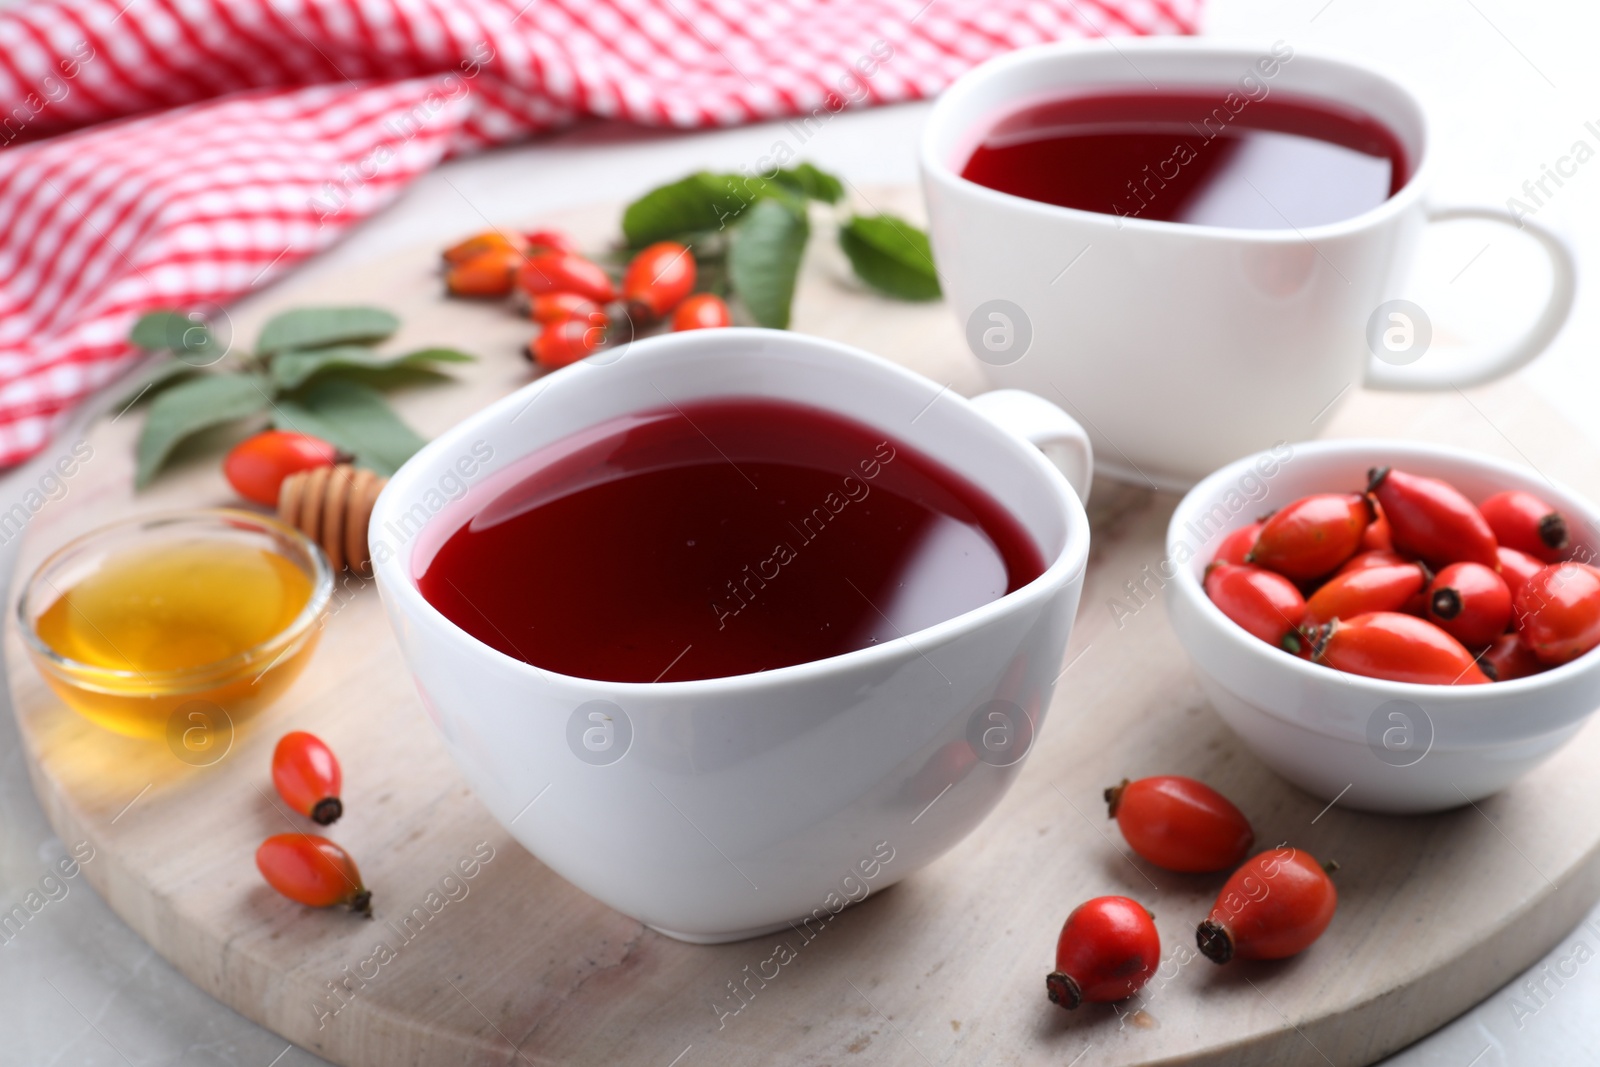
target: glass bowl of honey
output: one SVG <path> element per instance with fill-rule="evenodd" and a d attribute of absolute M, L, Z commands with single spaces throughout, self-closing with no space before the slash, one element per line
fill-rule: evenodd
<path fill-rule="evenodd" d="M 200 509 L 137 517 L 109 525 L 68 543 L 39 565 L 17 602 L 19 629 L 33 662 L 48 685 L 73 709 L 104 728 L 133 737 L 176 740 L 197 729 L 233 729 L 278 697 L 300 673 L 316 645 L 333 587 L 333 575 L 323 552 L 303 534 L 273 518 L 233 509 Z"/>

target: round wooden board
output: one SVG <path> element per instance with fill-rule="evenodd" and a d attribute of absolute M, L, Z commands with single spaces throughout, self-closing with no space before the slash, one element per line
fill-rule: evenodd
<path fill-rule="evenodd" d="M 211 767 L 190 767 L 162 745 L 125 740 L 82 721 L 48 693 L 6 627 L 13 701 L 39 799 L 63 840 L 94 845 L 84 873 L 117 913 L 194 982 L 246 1016 L 337 1063 L 363 1067 L 467 1064 L 1034 1063 L 1058 1065 L 1368 1063 L 1437 1027 L 1528 965 L 1568 932 L 1600 893 L 1600 729 L 1592 725 L 1532 778 L 1481 804 L 1430 818 L 1384 818 L 1332 808 L 1282 782 L 1249 755 L 1203 701 L 1156 598 L 1140 607 L 1125 582 L 1151 589 L 1174 496 L 1102 481 L 1094 489 L 1092 563 L 1055 708 L 1019 781 L 986 823 L 932 867 L 842 913 L 811 941 L 798 932 L 707 948 L 672 941 L 584 896 L 516 845 L 479 805 L 449 760 L 413 689 L 372 589 L 351 583 L 306 674 Z M 1194 956 L 1192 934 L 1222 879 L 1168 874 L 1128 857 L 1100 802 L 1100 789 L 1123 775 L 1188 773 L 1219 786 L 1253 818 L 1261 844 L 1288 841 L 1339 863 L 1340 908 L 1326 936 L 1303 957 L 1275 964 L 1216 967 Z M 291 284 L 235 312 L 234 336 L 249 339 L 267 314 L 291 303 L 374 302 L 404 313 L 402 344 L 452 343 L 482 354 L 455 382 L 400 395 L 397 406 L 423 433 L 434 433 L 531 377 L 517 350 L 531 327 L 498 308 L 442 300 L 430 248 L 349 273 L 336 288 Z M 315 730 L 344 760 L 347 813 L 329 832 L 355 854 L 375 895 L 376 922 L 298 908 L 264 886 L 251 859 L 263 836 L 296 828 L 273 802 L 267 764 L 276 737 L 293 727 Z M 1526 461 L 1600 496 L 1600 456 L 1514 381 L 1472 393 L 1422 397 L 1360 393 L 1306 436 L 1368 432 L 1443 440 Z M 795 327 L 873 349 L 968 394 L 983 387 L 945 307 L 885 303 L 854 290 L 836 251 L 818 239 L 798 299 Z M 1106 893 L 1131 894 L 1155 910 L 1168 961 L 1139 1001 L 1066 1013 L 1046 1002 L 1043 987 L 1060 921 L 1079 900 Z M 68 538 L 128 513 L 231 502 L 211 444 L 136 498 L 130 489 L 137 416 L 98 421 L 89 434 L 94 456 L 29 527 L 20 574 Z M 609 205 L 551 220 L 597 246 L 613 231 L 618 208 Z M 871 190 L 877 206 L 919 215 L 914 189 Z M 465 859 L 475 876 L 447 881 Z"/>

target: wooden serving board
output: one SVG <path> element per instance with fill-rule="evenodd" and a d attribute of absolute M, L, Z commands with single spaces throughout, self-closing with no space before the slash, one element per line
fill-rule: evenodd
<path fill-rule="evenodd" d="M 1175 496 L 1101 480 L 1092 493 L 1093 556 L 1055 707 L 1017 784 L 980 829 L 931 867 L 843 912 L 811 941 L 794 932 L 709 948 L 674 942 L 586 897 L 516 845 L 472 797 L 422 710 L 372 589 L 350 582 L 305 675 L 207 768 L 181 762 L 165 745 L 118 738 L 71 714 L 39 681 L 8 622 L 7 651 L 14 704 L 39 800 L 62 839 L 94 846 L 84 873 L 117 913 L 194 982 L 244 1015 L 336 1063 L 364 1067 L 473 1064 L 1051 1064 L 1055 1065 L 1369 1063 L 1439 1026 L 1532 962 L 1567 932 L 1600 894 L 1600 726 L 1591 725 L 1533 777 L 1476 806 L 1433 817 L 1385 818 L 1331 808 L 1279 780 L 1244 749 L 1206 704 L 1156 601 L 1129 600 L 1127 582 L 1150 587 Z M 1287 841 L 1339 862 L 1340 909 L 1323 940 L 1296 960 L 1218 968 L 1193 954 L 1193 931 L 1223 879 L 1166 873 L 1128 856 L 1099 799 L 1105 784 L 1153 773 L 1192 774 L 1221 788 L 1251 816 L 1261 845 Z M 531 327 L 500 308 L 443 301 L 429 248 L 353 271 L 337 285 L 292 285 L 235 313 L 234 336 L 249 339 L 267 313 L 290 303 L 372 301 L 404 313 L 404 344 L 453 343 L 482 354 L 455 384 L 416 389 L 398 399 L 404 415 L 431 434 L 530 379 L 518 349 Z M 375 896 L 376 922 L 292 906 L 263 884 L 251 860 L 261 838 L 296 826 L 273 803 L 267 765 L 275 738 L 295 727 L 324 737 L 344 760 L 346 815 L 328 833 L 353 851 Z M 1374 433 L 1448 441 L 1527 461 L 1600 497 L 1600 456 L 1516 381 L 1428 398 L 1362 393 L 1306 435 Z M 983 386 L 946 307 L 885 303 L 853 289 L 838 255 L 820 239 L 809 261 L 794 325 L 883 353 L 967 394 Z M 129 513 L 230 502 L 213 440 L 139 497 L 131 492 L 135 415 L 92 427 L 93 457 L 29 528 L 16 587 L 42 556 L 72 536 Z M 1061 920 L 1083 898 L 1131 894 L 1156 912 L 1167 962 L 1139 1001 L 1066 1013 L 1046 1002 L 1043 985 Z M 613 231 L 618 209 L 610 205 L 552 220 L 597 246 Z M 873 190 L 878 206 L 918 214 L 914 190 Z"/>

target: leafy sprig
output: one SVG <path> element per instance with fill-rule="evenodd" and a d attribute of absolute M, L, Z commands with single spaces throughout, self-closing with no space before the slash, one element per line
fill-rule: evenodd
<path fill-rule="evenodd" d="M 757 324 L 786 329 L 802 260 L 811 232 L 808 202 L 836 205 L 844 198 L 843 182 L 808 162 L 763 177 L 701 171 L 652 190 L 626 207 L 621 224 L 627 253 L 662 240 L 676 240 L 692 248 L 700 269 L 700 288 L 738 299 Z M 837 238 L 859 279 L 885 296 L 918 301 L 936 299 L 942 294 L 927 235 L 913 224 L 888 214 L 851 215 L 837 226 Z"/>
<path fill-rule="evenodd" d="M 252 352 L 237 359 L 233 368 L 219 369 L 225 351 L 204 322 L 167 309 L 142 315 L 129 336 L 133 344 L 149 351 L 169 351 L 175 356 L 142 379 L 128 404 L 151 401 L 137 446 L 136 484 L 142 488 L 161 470 L 181 442 L 203 431 L 248 419 L 265 419 L 273 428 L 297 431 L 324 439 L 354 457 L 354 463 L 388 476 L 426 442 L 398 417 L 377 388 L 404 374 L 438 377 L 440 364 L 471 361 L 474 357 L 454 349 L 436 347 L 395 354 L 375 350 L 399 329 L 399 319 L 387 310 L 368 307 L 305 307 L 282 312 L 264 324 Z"/>

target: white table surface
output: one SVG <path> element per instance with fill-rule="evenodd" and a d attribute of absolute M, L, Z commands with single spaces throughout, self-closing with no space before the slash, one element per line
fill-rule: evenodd
<path fill-rule="evenodd" d="M 1417 88 L 1435 121 L 1437 201 L 1503 204 L 1581 139 L 1600 150 L 1600 69 L 1592 55 L 1600 34 L 1600 9 L 1590 1 L 1420 0 L 1210 0 L 1205 21 L 1208 35 L 1341 53 L 1383 66 Z M 224 1008 L 178 974 L 117 919 L 81 879 L 74 879 L 65 897 L 51 904 L 0 950 L 0 1065 L 305 1067 L 323 1062 Z M 697 167 L 736 168 L 768 152 L 780 133 L 775 125 L 689 135 L 601 126 L 452 163 L 416 182 L 395 204 L 302 270 L 334 273 L 392 250 L 448 240 L 481 227 L 485 219 L 515 219 L 597 199 L 622 199 Z M 1493 1067 L 1500 1064 L 1600 1063 L 1600 913 L 1599 907 L 1538 966 L 1441 1030 L 1386 1061 L 1389 1067 Z M 1434 320 L 1437 338 L 1474 339 L 1508 335 L 1530 318 L 1547 271 L 1524 237 L 1507 230 L 1460 225 L 1440 234 L 1422 255 L 1412 293 Z M 859 183 L 914 181 L 914 151 L 926 104 L 838 116 L 804 148 L 804 156 Z M 21 900 L 62 852 L 31 794 L 11 717 L 0 714 L 0 911 Z M 1589 286 L 1553 349 L 1523 374 L 1536 390 L 1600 444 L 1600 369 L 1595 291 Z M 1591 160 L 1539 209 L 1537 218 L 1570 234 L 1586 261 L 1600 246 L 1600 160 Z M 25 468 L 0 481 L 0 511 L 14 501 L 36 474 Z M 0 547 L 0 571 L 9 576 L 17 542 Z"/>

